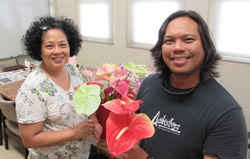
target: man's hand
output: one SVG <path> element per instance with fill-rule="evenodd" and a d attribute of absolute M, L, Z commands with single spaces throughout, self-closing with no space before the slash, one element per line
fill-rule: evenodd
<path fill-rule="evenodd" d="M 95 129 L 94 133 L 93 138 L 96 143 L 98 143 L 103 130 L 102 126 L 98 123 L 96 121 L 95 123 Z"/>

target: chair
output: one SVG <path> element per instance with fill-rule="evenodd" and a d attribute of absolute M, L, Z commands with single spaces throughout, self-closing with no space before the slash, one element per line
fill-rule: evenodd
<path fill-rule="evenodd" d="M 18 63 L 17 59 L 11 58 L 12 59 L 2 60 L 0 62 L 0 68 L 4 68 L 5 67 L 18 65 Z"/>
<path fill-rule="evenodd" d="M 248 149 L 250 149 L 250 132 L 248 132 Z"/>
<path fill-rule="evenodd" d="M 2 114 L 1 113 L 2 127 L 4 139 L 5 149 L 7 150 L 9 149 L 8 138 L 9 137 L 10 137 L 19 143 L 23 148 L 23 152 L 25 156 L 26 159 L 28 155 L 28 150 L 23 144 L 20 135 L 18 127 L 18 125 L 16 117 L 15 103 L 14 101 L 10 101 L 4 100 L 1 96 L 0 99 L 0 107 Z"/>
<path fill-rule="evenodd" d="M 3 137 L 2 124 L 2 117 L 1 119 L 2 113 L 0 108 L 0 145 L 3 145 Z"/>

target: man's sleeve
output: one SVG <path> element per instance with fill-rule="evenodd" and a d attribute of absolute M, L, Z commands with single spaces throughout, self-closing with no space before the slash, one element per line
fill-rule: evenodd
<path fill-rule="evenodd" d="M 204 142 L 203 154 L 211 156 L 218 157 L 221 159 L 245 159 L 247 158 L 248 142 L 248 138 L 246 124 L 244 116 L 241 107 L 238 107 L 226 113 L 220 118 L 218 120 L 212 129 L 213 130 L 210 130 L 207 138 Z"/>

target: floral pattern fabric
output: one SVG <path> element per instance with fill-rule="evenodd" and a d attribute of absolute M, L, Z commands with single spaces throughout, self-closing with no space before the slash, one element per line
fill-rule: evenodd
<path fill-rule="evenodd" d="M 19 123 L 25 124 L 29 124 L 44 121 L 45 123 L 43 131 L 56 131 L 65 129 L 69 129 L 75 127 L 79 122 L 87 119 L 88 117 L 85 115 L 79 115 L 77 114 L 73 105 L 73 95 L 75 88 L 79 85 L 83 83 L 82 77 L 76 67 L 67 63 L 66 66 L 69 75 L 70 81 L 70 86 L 69 90 L 65 90 L 59 86 L 52 80 L 38 67 L 27 77 L 20 89 L 17 96 L 16 101 L 16 105 L 17 119 Z M 84 139 L 72 140 L 66 143 L 48 147 L 40 148 L 29 148 L 29 159 L 45 159 L 49 158 L 72 159 L 87 159 L 90 152 L 91 138 Z"/>

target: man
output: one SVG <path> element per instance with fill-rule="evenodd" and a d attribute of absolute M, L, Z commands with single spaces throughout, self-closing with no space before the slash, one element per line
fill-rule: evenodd
<path fill-rule="evenodd" d="M 232 96 L 213 78 L 218 76 L 218 72 L 216 72 L 216 66 L 220 58 L 211 39 L 207 25 L 199 14 L 193 11 L 177 11 L 168 17 L 162 25 L 159 31 L 159 38 L 157 43 L 151 50 L 154 60 L 156 68 L 159 73 L 151 75 L 144 80 L 136 97 L 144 102 L 139 107 L 138 113 L 146 113 L 152 121 L 156 130 L 153 137 L 140 141 L 140 147 L 136 146 L 122 156 L 126 158 L 146 158 L 147 154 L 155 159 L 230 159 L 247 159 L 247 131 L 242 109 Z"/>

